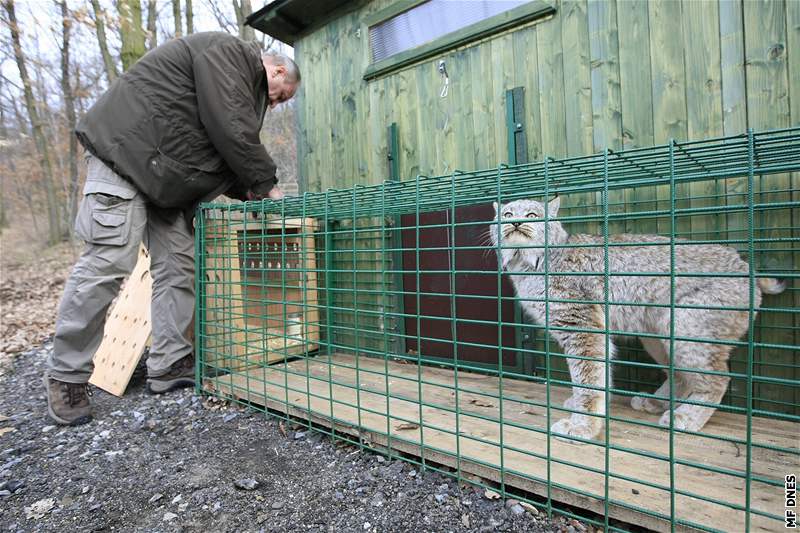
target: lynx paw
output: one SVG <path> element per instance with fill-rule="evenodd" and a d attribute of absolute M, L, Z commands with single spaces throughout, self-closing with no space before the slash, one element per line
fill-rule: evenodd
<path fill-rule="evenodd" d="M 663 401 L 644 397 L 636 396 L 631 398 L 631 407 L 636 410 L 656 414 L 662 413 L 669 408 L 669 404 Z"/>
<path fill-rule="evenodd" d="M 702 428 L 704 424 L 699 423 L 696 417 L 678 410 L 673 411 L 674 428 L 680 430 L 697 432 Z M 659 421 L 660 426 L 669 427 L 670 423 L 670 411 L 664 412 Z"/>
<path fill-rule="evenodd" d="M 581 442 L 567 438 L 569 436 L 577 437 L 585 439 L 591 439 L 595 437 L 600 429 L 593 427 L 590 417 L 577 415 L 570 416 L 572 417 L 562 419 L 554 423 L 551 427 L 551 433 L 561 434 L 554 437 L 561 441 L 576 444 L 585 444 Z"/>

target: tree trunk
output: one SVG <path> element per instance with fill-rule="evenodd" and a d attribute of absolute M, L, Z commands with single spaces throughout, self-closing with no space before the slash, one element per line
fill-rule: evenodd
<path fill-rule="evenodd" d="M 148 44 L 148 49 L 151 50 L 157 47 L 157 28 L 156 24 L 157 18 L 157 11 L 156 0 L 148 0 L 148 17 L 147 22 Z"/>
<path fill-rule="evenodd" d="M 61 10 L 63 34 L 62 39 L 61 62 L 61 86 L 63 95 L 69 140 L 69 177 L 67 223 L 67 228 L 71 227 L 77 210 L 78 202 L 78 184 L 79 178 L 77 160 L 77 139 L 74 133 L 76 125 L 75 99 L 70 78 L 70 32 L 72 21 L 69 14 L 66 0 L 59 0 Z"/>
<path fill-rule="evenodd" d="M 193 20 L 193 3 L 192 5 L 193 0 L 185 0 L 186 22 L 186 34 L 189 35 L 194 33 Z"/>
<path fill-rule="evenodd" d="M 253 28 L 245 25 L 246 18 L 252 13 L 252 6 L 250 0 L 232 0 L 239 30 L 239 35 L 243 40 L 250 41 L 255 41 L 255 33 Z"/>
<path fill-rule="evenodd" d="M 0 178 L 0 231 L 8 225 L 6 205 L 6 200 L 8 187 L 7 183 L 10 178 L 10 176 L 4 173 Z M 0 146 L 2 146 L 0 153 L 3 159 L 10 159 L 7 146 L 4 144 L 8 142 L 8 131 L 6 125 L 5 107 L 0 103 Z"/>
<path fill-rule="evenodd" d="M 48 212 L 48 243 L 55 244 L 62 238 L 61 225 L 61 218 L 53 180 L 53 175 L 47 140 L 36 107 L 30 79 L 26 67 L 24 54 L 22 50 L 19 29 L 16 17 L 14 0 L 4 0 L 3 5 L 7 13 L 12 37 L 14 53 L 24 90 L 25 102 L 32 128 L 43 176 L 43 181 L 46 195 Z"/>
<path fill-rule="evenodd" d="M 99 6 L 99 0 L 91 0 L 92 6 L 94 11 L 96 31 L 99 45 L 104 65 L 107 78 L 110 84 L 119 76 L 115 62 L 110 53 L 108 48 L 105 29 L 105 11 Z"/>
<path fill-rule="evenodd" d="M 12 98 L 11 102 L 14 110 L 18 134 L 23 135 L 29 135 L 28 125 L 21 112 L 17 104 L 17 99 Z"/>
<path fill-rule="evenodd" d="M 117 7 L 120 14 L 120 35 L 122 44 L 121 55 L 123 71 L 127 71 L 146 51 L 145 46 L 145 33 L 142 24 L 141 0 L 118 0 Z"/>
<path fill-rule="evenodd" d="M 82 85 L 81 76 L 80 63 L 75 64 L 75 86 L 77 89 L 77 99 L 78 115 L 81 116 L 85 115 L 86 111 L 84 102 L 85 90 Z"/>
<path fill-rule="evenodd" d="M 182 36 L 182 18 L 181 11 L 180 0 L 172 0 L 173 14 L 174 20 L 175 32 L 174 37 L 177 38 Z"/>

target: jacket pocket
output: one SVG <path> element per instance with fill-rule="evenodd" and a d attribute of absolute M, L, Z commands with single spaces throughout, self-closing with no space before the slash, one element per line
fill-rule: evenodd
<path fill-rule="evenodd" d="M 154 180 L 153 192 L 148 195 L 153 202 L 161 207 L 171 208 L 189 206 L 218 187 L 224 179 L 224 174 L 210 172 L 184 164 L 159 151 L 150 160 L 150 170 L 153 174 Z"/>

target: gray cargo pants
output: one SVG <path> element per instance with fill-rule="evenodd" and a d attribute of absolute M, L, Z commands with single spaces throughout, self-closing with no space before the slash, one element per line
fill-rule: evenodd
<path fill-rule="evenodd" d="M 193 349 L 185 334 L 191 322 L 194 310 L 194 241 L 184 213 L 177 209 L 162 209 L 149 204 L 138 190 L 95 157 L 89 156 L 86 186 L 75 224 L 76 234 L 87 243 L 67 282 L 58 313 L 53 350 L 48 362 L 50 376 L 58 380 L 75 383 L 87 383 L 93 369 L 93 356 L 101 343 L 107 310 L 119 291 L 122 280 L 131 272 L 137 261 L 140 242 L 144 242 L 150 252 L 153 289 L 151 312 L 152 320 L 152 342 L 147 363 L 149 376 L 154 377 L 166 373 L 174 362 L 191 353 Z"/>

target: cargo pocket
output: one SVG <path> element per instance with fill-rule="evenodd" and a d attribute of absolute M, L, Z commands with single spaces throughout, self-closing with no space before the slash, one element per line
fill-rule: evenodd
<path fill-rule="evenodd" d="M 103 193 L 93 193 L 85 196 L 76 221 L 76 232 L 86 243 L 115 246 L 124 246 L 129 242 L 130 224 L 131 200 Z"/>

